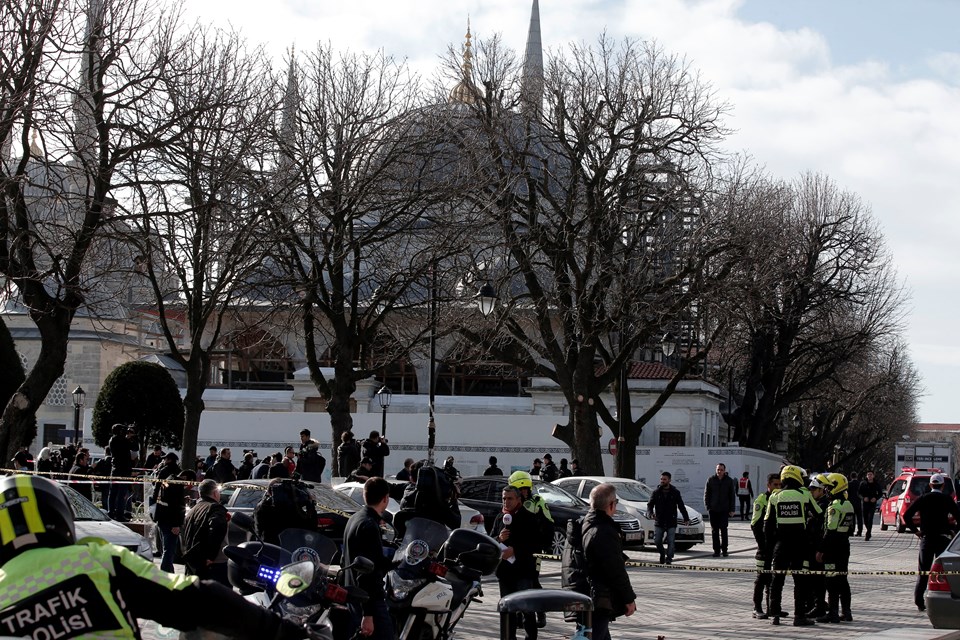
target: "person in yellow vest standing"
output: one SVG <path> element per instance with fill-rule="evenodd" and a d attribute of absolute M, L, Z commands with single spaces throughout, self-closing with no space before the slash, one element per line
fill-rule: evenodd
<path fill-rule="evenodd" d="M 751 520 L 751 507 L 754 497 L 754 493 L 748 471 L 744 471 L 738 482 L 737 491 L 737 495 L 739 500 L 740 512 L 740 521 Z"/>
<path fill-rule="evenodd" d="M 308 637 L 305 629 L 247 601 L 223 585 L 165 572 L 127 549 L 93 538 L 76 541 L 73 513 L 57 483 L 38 476 L 14 475 L 0 479 L 0 636 L 70 639 L 140 638 L 137 619 L 149 619 L 184 631 L 203 627 L 238 638 L 270 638 L 282 640 Z"/>
<path fill-rule="evenodd" d="M 855 527 L 855 514 L 853 505 L 848 498 L 848 480 L 844 475 L 837 473 L 829 473 L 828 478 L 832 485 L 831 495 L 834 499 L 827 508 L 824 534 L 816 558 L 817 562 L 823 564 L 826 572 L 826 585 L 828 597 L 828 611 L 815 620 L 824 623 L 838 623 L 842 620 L 852 623 L 851 602 L 851 592 L 847 575 L 850 553 L 850 539 Z"/>

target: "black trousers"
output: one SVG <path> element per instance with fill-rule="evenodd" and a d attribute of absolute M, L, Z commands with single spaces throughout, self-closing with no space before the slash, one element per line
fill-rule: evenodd
<path fill-rule="evenodd" d="M 749 520 L 752 515 L 751 510 L 751 501 L 750 496 L 745 496 L 742 495 L 738 496 L 740 508 L 740 520 Z"/>
<path fill-rule="evenodd" d="M 803 535 L 796 538 L 789 538 L 778 541 L 774 547 L 772 563 L 773 569 L 778 571 L 791 570 L 797 572 L 803 568 L 803 563 L 807 555 L 807 543 Z M 774 613 L 781 611 L 782 593 L 787 575 L 778 573 L 773 576 L 769 609 Z M 804 589 L 803 577 L 793 573 L 795 614 L 798 618 L 803 616 Z"/>
<path fill-rule="evenodd" d="M 850 546 L 849 541 L 845 539 L 840 541 L 835 549 L 831 549 L 824 557 L 825 562 L 824 566 L 827 572 L 825 581 L 828 596 L 829 610 L 830 614 L 837 614 L 842 607 L 842 612 L 850 612 L 851 602 L 851 592 L 848 577 L 845 572 L 849 569 Z M 829 572 L 835 572 L 842 575 L 833 575 Z"/>
<path fill-rule="evenodd" d="M 950 541 L 950 537 L 943 535 L 938 536 L 922 537 L 919 545 L 918 564 L 918 569 L 920 572 L 929 572 L 935 558 L 945 550 Z M 927 588 L 928 580 L 928 574 L 922 573 L 917 578 L 915 589 L 915 604 L 919 607 L 925 606 L 924 601 L 924 595 Z"/>
<path fill-rule="evenodd" d="M 862 511 L 864 527 L 868 535 L 871 533 L 875 512 L 876 514 L 876 503 L 868 502 L 862 502 Z"/>
<path fill-rule="evenodd" d="M 510 618 L 509 623 L 509 640 L 516 640 L 517 628 L 521 622 L 525 633 L 526 640 L 537 640 L 538 636 L 538 630 L 535 612 L 526 612 Z M 529 589 L 536 588 L 538 584 L 538 579 L 535 577 L 531 578 L 523 578 L 512 580 L 499 579 L 499 584 L 501 597 L 505 596 L 518 591 Z"/>
<path fill-rule="evenodd" d="M 711 511 L 709 513 L 713 547 L 715 553 L 727 552 L 728 546 L 728 529 L 729 513 L 725 511 Z"/>
<path fill-rule="evenodd" d="M 863 529 L 864 518 L 863 513 L 863 503 L 858 499 L 852 501 L 857 526 L 856 531 L 857 535 L 861 534 Z"/>
<path fill-rule="evenodd" d="M 769 594 L 773 576 L 765 571 L 770 571 L 772 564 L 771 558 L 764 554 L 763 549 L 758 549 L 755 556 L 758 573 L 755 579 L 753 597 L 754 610 L 764 610 L 764 596 L 766 590 L 767 602 L 766 612 L 770 614 L 769 601 Z"/>

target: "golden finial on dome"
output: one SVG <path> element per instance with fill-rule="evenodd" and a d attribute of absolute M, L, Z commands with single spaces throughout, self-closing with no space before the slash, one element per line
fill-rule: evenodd
<path fill-rule="evenodd" d="M 477 92 L 472 81 L 472 45 L 471 41 L 472 37 L 470 19 L 468 14 L 467 29 L 465 36 L 465 42 L 463 46 L 463 61 L 461 67 L 463 74 L 463 78 L 452 90 L 449 98 L 451 102 L 470 104 L 475 104 L 477 97 Z"/>

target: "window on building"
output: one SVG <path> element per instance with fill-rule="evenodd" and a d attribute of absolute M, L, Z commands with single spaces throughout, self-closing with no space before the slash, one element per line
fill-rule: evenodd
<path fill-rule="evenodd" d="M 68 402 L 67 385 L 66 378 L 62 376 L 55 381 L 44 401 L 47 406 L 67 406 Z"/>
<path fill-rule="evenodd" d="M 66 438 L 67 428 L 65 424 L 51 423 L 47 423 L 43 425 L 43 438 L 42 445 L 47 446 L 51 444 L 62 445 L 66 443 Z"/>
<path fill-rule="evenodd" d="M 685 438 L 686 434 L 685 432 L 677 432 L 665 431 L 659 433 L 659 446 L 675 446 L 679 447 L 686 446 Z"/>

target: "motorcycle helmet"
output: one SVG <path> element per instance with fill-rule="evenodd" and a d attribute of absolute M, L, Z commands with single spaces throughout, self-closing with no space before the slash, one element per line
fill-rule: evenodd
<path fill-rule="evenodd" d="M 833 488 L 834 484 L 826 474 L 817 474 L 810 482 L 810 488 L 819 488 L 829 492 Z"/>
<path fill-rule="evenodd" d="M 509 477 L 508 481 L 509 485 L 518 489 L 525 488 L 532 489 L 532 477 L 528 472 L 522 471 L 514 471 Z"/>
<path fill-rule="evenodd" d="M 803 482 L 801 469 L 794 465 L 787 465 L 782 468 L 780 474 L 781 482 L 784 482 L 788 480 L 793 480 L 801 486 Z"/>
<path fill-rule="evenodd" d="M 41 547 L 60 547 L 74 544 L 76 538 L 73 512 L 57 483 L 39 476 L 23 475 L 11 475 L 0 479 L 0 565 L 4 564 L 24 551 Z"/>
<path fill-rule="evenodd" d="M 832 495 L 837 496 L 841 495 L 848 490 L 848 479 L 842 474 L 834 472 L 827 475 L 833 484 Z"/>

